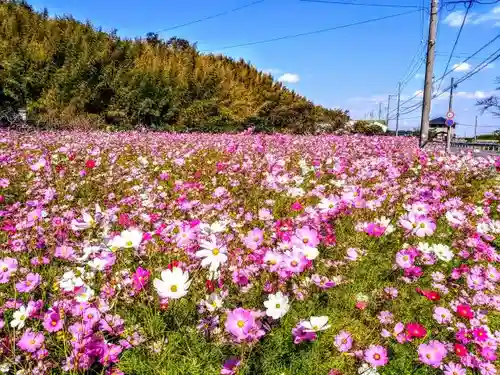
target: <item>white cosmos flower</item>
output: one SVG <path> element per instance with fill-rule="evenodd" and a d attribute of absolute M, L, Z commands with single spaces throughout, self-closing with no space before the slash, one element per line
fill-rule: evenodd
<path fill-rule="evenodd" d="M 323 316 L 315 317 L 317 316 L 313 316 L 308 320 L 310 321 L 304 321 L 300 324 L 305 330 L 307 332 L 316 332 L 325 330 L 331 327 L 328 323 L 328 316 Z"/>
<path fill-rule="evenodd" d="M 93 290 L 88 286 L 84 284 L 83 286 L 79 288 L 76 294 L 75 300 L 78 302 L 86 302 L 90 300 L 94 295 L 95 294 Z"/>
<path fill-rule="evenodd" d="M 103 271 L 106 267 L 108 263 L 106 260 L 98 257 L 93 259 L 87 263 L 89 266 L 91 268 L 98 271 Z"/>
<path fill-rule="evenodd" d="M 59 283 L 60 288 L 65 291 L 68 292 L 72 292 L 78 287 L 82 287 L 84 284 L 83 278 L 77 277 L 73 271 L 69 271 L 64 273 Z"/>
<path fill-rule="evenodd" d="M 454 255 L 450 248 L 446 245 L 440 244 L 435 244 L 437 245 L 433 245 L 432 249 L 437 258 L 443 261 L 449 262 L 452 258 L 453 259 Z"/>
<path fill-rule="evenodd" d="M 263 303 L 266 308 L 266 315 L 271 317 L 274 319 L 278 319 L 284 316 L 288 311 L 290 307 L 288 297 L 280 292 L 268 295 L 268 300 Z"/>
<path fill-rule="evenodd" d="M 328 212 L 336 208 L 337 204 L 338 203 L 333 200 L 325 197 L 321 199 L 317 206 L 321 213 L 322 212 Z"/>
<path fill-rule="evenodd" d="M 223 246 L 218 246 L 216 238 L 212 235 L 209 240 L 205 240 L 200 242 L 200 246 L 202 250 L 197 251 L 195 255 L 199 258 L 203 258 L 201 265 L 206 268 L 208 265 L 210 270 L 213 271 L 217 270 L 221 264 L 224 264 L 227 260 L 227 249 Z"/>
<path fill-rule="evenodd" d="M 417 245 L 418 250 L 419 250 L 424 253 L 432 253 L 433 251 L 433 250 L 432 246 L 427 243 L 421 242 Z"/>
<path fill-rule="evenodd" d="M 77 259 L 80 261 L 86 261 L 90 256 L 90 255 L 98 253 L 102 250 L 99 246 L 85 246 L 83 250 L 84 254 L 79 258 Z"/>
<path fill-rule="evenodd" d="M 204 301 L 205 307 L 206 307 L 208 311 L 212 312 L 222 307 L 223 305 L 223 301 L 222 297 L 218 294 L 217 293 L 213 293 Z"/>
<path fill-rule="evenodd" d="M 139 248 L 143 238 L 143 232 L 137 229 L 129 229 L 131 230 L 126 230 L 121 232 L 120 236 L 123 242 L 123 247 L 126 248 L 135 248 L 135 249 Z"/>
<path fill-rule="evenodd" d="M 21 306 L 18 310 L 13 313 L 13 319 L 10 324 L 12 328 L 22 329 L 25 325 L 25 321 L 27 320 L 28 316 L 28 312 L 25 306 Z"/>
<path fill-rule="evenodd" d="M 225 231 L 226 229 L 226 223 L 218 221 L 215 222 L 211 224 L 203 223 L 200 224 L 200 229 L 202 233 L 209 235 L 215 233 L 220 233 Z"/>
<path fill-rule="evenodd" d="M 154 279 L 153 284 L 157 292 L 161 298 L 169 298 L 176 299 L 180 298 L 184 296 L 188 293 L 188 289 L 191 283 L 189 279 L 189 273 L 177 267 L 173 267 L 171 271 L 168 269 L 161 272 L 161 279 Z"/>
<path fill-rule="evenodd" d="M 312 260 L 316 259 L 319 254 L 319 252 L 317 248 L 316 247 L 304 246 L 303 248 L 299 249 L 305 256 L 308 260 Z"/>
<path fill-rule="evenodd" d="M 71 227 L 73 231 L 78 231 L 87 229 L 92 227 L 95 223 L 95 222 L 91 215 L 87 213 L 83 213 L 82 216 L 82 221 L 80 221 L 73 219 L 71 223 Z"/>

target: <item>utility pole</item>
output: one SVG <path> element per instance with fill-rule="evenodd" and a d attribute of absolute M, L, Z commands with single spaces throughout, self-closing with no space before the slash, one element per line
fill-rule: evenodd
<path fill-rule="evenodd" d="M 434 66 L 435 50 L 437 27 L 438 0 L 431 0 L 431 9 L 429 25 L 429 29 L 427 49 L 426 63 L 425 80 L 423 96 L 422 114 L 421 118 L 420 137 L 420 147 L 423 148 L 428 141 L 429 125 L 429 119 L 431 108 L 432 92 L 433 70 Z"/>
<path fill-rule="evenodd" d="M 386 115 L 386 124 L 388 130 L 389 128 L 389 117 L 390 105 L 391 95 L 389 95 L 388 98 L 387 110 Z"/>
<path fill-rule="evenodd" d="M 476 143 L 477 139 L 477 132 L 478 120 L 478 116 L 475 116 L 475 120 L 474 133 L 474 140 Z"/>
<path fill-rule="evenodd" d="M 448 126 L 447 132 L 446 145 L 446 152 L 450 154 L 451 148 L 451 140 L 452 130 L 453 126 Z M 450 89 L 449 103 L 449 107 L 448 112 L 452 112 L 453 99 L 454 83 L 454 79 L 452 76 L 451 80 Z"/>
<path fill-rule="evenodd" d="M 382 114 L 382 104 L 383 103 L 379 102 L 379 107 L 378 116 L 378 120 L 381 120 L 382 116 L 381 118 Z"/>
<path fill-rule="evenodd" d="M 400 109 L 400 105 L 401 87 L 401 82 L 399 82 L 398 85 L 398 95 L 397 108 L 396 125 L 396 136 L 398 136 L 399 128 L 399 123 Z"/>

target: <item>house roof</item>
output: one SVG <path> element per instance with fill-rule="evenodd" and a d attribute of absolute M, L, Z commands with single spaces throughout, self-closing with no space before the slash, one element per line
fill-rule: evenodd
<path fill-rule="evenodd" d="M 430 120 L 429 124 L 432 128 L 432 126 L 437 127 L 446 127 L 446 121 L 447 119 L 443 117 L 437 117 L 437 118 Z M 454 128 L 456 124 L 456 121 L 453 126 Z"/>

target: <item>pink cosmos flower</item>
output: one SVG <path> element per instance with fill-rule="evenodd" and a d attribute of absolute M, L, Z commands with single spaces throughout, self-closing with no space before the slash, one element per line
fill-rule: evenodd
<path fill-rule="evenodd" d="M 384 287 L 384 292 L 385 292 L 389 299 L 393 299 L 397 298 L 399 293 L 397 289 L 392 287 L 386 287 L 385 289 Z"/>
<path fill-rule="evenodd" d="M 388 361 L 387 350 L 383 347 L 379 345 L 370 345 L 368 349 L 364 353 L 364 359 L 374 368 L 386 365 Z"/>
<path fill-rule="evenodd" d="M 263 237 L 264 233 L 261 229 L 257 228 L 255 228 L 246 235 L 243 239 L 244 244 L 250 249 L 255 250 L 263 243 Z"/>
<path fill-rule="evenodd" d="M 433 340 L 426 344 L 420 344 L 418 348 L 419 360 L 423 363 L 436 368 L 440 366 L 443 360 L 447 354 L 447 350 L 444 344 L 436 340 Z"/>
<path fill-rule="evenodd" d="M 405 269 L 412 267 L 413 267 L 415 258 L 414 253 L 409 251 L 410 250 L 400 250 L 396 255 L 396 263 L 400 268 Z"/>
<path fill-rule="evenodd" d="M 423 237 L 428 236 L 433 234 L 436 228 L 435 222 L 431 219 L 425 216 L 417 215 L 413 213 L 409 213 L 400 217 L 399 223 L 407 232 L 412 234 L 418 237 Z"/>
<path fill-rule="evenodd" d="M 62 329 L 63 327 L 63 321 L 58 313 L 52 310 L 50 310 L 45 314 L 43 322 L 43 327 L 49 332 L 56 332 Z"/>
<path fill-rule="evenodd" d="M 444 375 L 466 375 L 466 369 L 463 368 L 460 364 L 456 364 L 452 362 L 450 362 L 444 366 Z"/>
<path fill-rule="evenodd" d="M 41 333 L 34 332 L 28 329 L 23 334 L 17 344 L 18 347 L 26 352 L 33 353 L 39 349 L 42 345 L 45 339 L 43 334 Z"/>
<path fill-rule="evenodd" d="M 434 308 L 434 312 L 433 316 L 436 321 L 441 324 L 446 324 L 450 323 L 452 319 L 452 315 L 450 311 L 447 309 L 443 307 L 438 306 Z"/>
<path fill-rule="evenodd" d="M 297 229 L 294 235 L 291 240 L 293 246 L 300 248 L 304 248 L 304 246 L 315 247 L 319 245 L 319 240 L 318 235 L 316 230 L 314 230 L 307 226 Z"/>
<path fill-rule="evenodd" d="M 11 275 L 17 270 L 18 264 L 17 260 L 13 258 L 7 257 L 0 260 L 0 284 L 4 284 L 8 282 Z"/>
<path fill-rule="evenodd" d="M 93 307 L 86 308 L 82 315 L 83 321 L 87 326 L 92 327 L 98 322 L 99 322 L 101 315 L 98 309 L 97 309 Z"/>
<path fill-rule="evenodd" d="M 377 316 L 381 324 L 389 324 L 393 323 L 393 315 L 391 312 L 387 311 L 381 311 L 378 316 Z"/>
<path fill-rule="evenodd" d="M 250 331 L 254 327 L 255 323 L 255 319 L 251 311 L 241 308 L 237 308 L 227 313 L 227 319 L 225 324 L 226 330 L 230 333 L 235 337 L 237 341 L 242 341 L 248 338 Z"/>
<path fill-rule="evenodd" d="M 263 262 L 268 266 L 270 271 L 272 272 L 276 272 L 280 269 L 282 262 L 282 256 L 280 253 L 269 250 L 265 253 Z"/>
<path fill-rule="evenodd" d="M 29 273 L 28 275 L 27 273 L 25 280 L 16 283 L 16 288 L 19 292 L 23 293 L 27 293 L 32 291 L 33 290 L 40 284 L 41 280 L 41 278 L 39 274 L 35 273 Z"/>
<path fill-rule="evenodd" d="M 54 254 L 55 257 L 68 260 L 71 260 L 75 258 L 75 254 L 74 249 L 70 246 L 62 245 L 56 247 Z"/>
<path fill-rule="evenodd" d="M 299 249 L 295 249 L 291 252 L 287 252 L 283 260 L 283 268 L 287 271 L 294 273 L 299 273 L 303 272 L 305 268 L 308 263 L 307 259 L 303 253 Z"/>
<path fill-rule="evenodd" d="M 489 347 L 485 346 L 486 347 L 482 347 L 480 353 L 483 358 L 488 361 L 496 361 L 497 359 L 496 351 L 493 349 Z"/>
<path fill-rule="evenodd" d="M 334 344 L 340 352 L 347 352 L 352 348 L 353 340 L 353 339 L 350 333 L 345 331 L 341 331 L 335 338 Z"/>

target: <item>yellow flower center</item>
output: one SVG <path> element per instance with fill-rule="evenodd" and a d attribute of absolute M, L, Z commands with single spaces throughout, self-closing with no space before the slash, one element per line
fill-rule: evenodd
<path fill-rule="evenodd" d="M 278 303 L 277 305 L 276 303 L 276 308 L 280 308 L 281 305 Z"/>
<path fill-rule="evenodd" d="M 243 328 L 245 324 L 246 323 L 242 320 L 238 320 L 237 322 L 237 326 L 240 328 Z"/>
<path fill-rule="evenodd" d="M 296 267 L 298 264 L 298 262 L 296 260 L 292 260 L 294 261 L 291 261 L 291 265 L 292 267 Z"/>
<path fill-rule="evenodd" d="M 306 244 L 310 241 L 309 240 L 308 238 L 303 238 L 303 243 Z"/>
<path fill-rule="evenodd" d="M 130 240 L 126 242 L 127 247 L 131 247 L 133 245 L 132 240 L 131 242 Z"/>
<path fill-rule="evenodd" d="M 217 248 L 214 248 L 212 251 L 213 255 L 215 255 L 215 256 L 219 254 L 220 252 L 221 251 Z"/>
<path fill-rule="evenodd" d="M 35 345 L 36 343 L 37 342 L 33 339 L 31 339 L 30 342 L 31 345 Z"/>
<path fill-rule="evenodd" d="M 8 271 L 8 267 L 7 266 L 3 266 L 2 269 L 3 272 L 7 272 Z"/>
<path fill-rule="evenodd" d="M 381 357 L 377 352 L 375 355 L 374 353 L 374 358 L 375 360 L 379 360 Z"/>
<path fill-rule="evenodd" d="M 173 293 L 177 292 L 178 289 L 177 285 L 172 285 L 170 288 L 171 292 L 175 292 Z"/>

